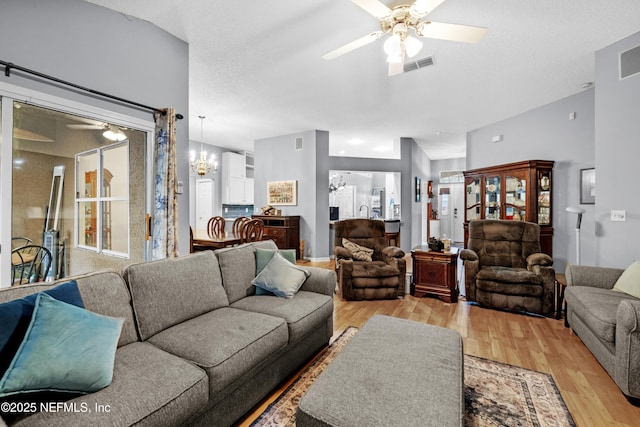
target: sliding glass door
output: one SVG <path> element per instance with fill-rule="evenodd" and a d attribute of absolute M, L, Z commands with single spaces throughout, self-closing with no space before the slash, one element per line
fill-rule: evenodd
<path fill-rule="evenodd" d="M 145 184 L 150 182 L 152 129 L 153 123 L 120 117 L 89 107 L 84 111 L 75 104 L 65 111 L 63 99 L 50 104 L 46 98 L 36 103 L 31 96 L 28 103 L 5 95 L 1 102 L 0 196 L 2 200 L 0 211 L 0 269 L 0 286 L 5 287 L 12 283 L 11 271 L 15 269 L 10 254 L 26 242 L 48 249 L 52 259 L 48 274 L 39 279 L 44 280 L 75 275 L 102 268 L 120 268 L 130 263 L 146 261 L 148 250 L 146 215 L 151 209 L 150 191 Z"/>

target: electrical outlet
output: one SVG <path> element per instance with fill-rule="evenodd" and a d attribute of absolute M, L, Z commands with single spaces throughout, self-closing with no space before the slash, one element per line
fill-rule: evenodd
<path fill-rule="evenodd" d="M 611 215 L 610 217 L 611 221 L 618 221 L 622 222 L 626 221 L 626 210 L 611 210 Z"/>

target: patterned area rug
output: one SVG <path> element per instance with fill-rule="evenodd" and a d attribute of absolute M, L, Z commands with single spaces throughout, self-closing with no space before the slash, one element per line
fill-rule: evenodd
<path fill-rule="evenodd" d="M 551 376 L 547 374 L 468 355 L 465 355 L 464 371 L 465 385 L 465 426 L 576 426 Z M 258 427 L 282 426 L 294 427 L 297 404 L 310 386 L 357 332 L 357 328 L 351 327 L 345 331 L 306 369 L 298 377 L 254 422 L 251 426 Z"/>

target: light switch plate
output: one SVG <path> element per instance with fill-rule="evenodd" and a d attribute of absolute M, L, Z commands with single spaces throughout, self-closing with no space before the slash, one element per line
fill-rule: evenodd
<path fill-rule="evenodd" d="M 611 215 L 610 217 L 611 221 L 619 221 L 623 222 L 626 221 L 626 210 L 611 210 Z"/>

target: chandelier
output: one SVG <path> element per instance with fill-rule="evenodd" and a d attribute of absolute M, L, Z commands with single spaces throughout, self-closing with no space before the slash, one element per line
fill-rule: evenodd
<path fill-rule="evenodd" d="M 217 171 L 217 162 L 213 153 L 209 159 L 207 159 L 207 154 L 202 143 L 203 139 L 203 121 L 206 116 L 198 116 L 201 121 L 201 150 L 197 159 L 196 156 L 196 152 L 192 150 L 190 154 L 190 166 L 192 171 L 196 173 L 200 176 L 205 176 L 212 168 L 215 174 Z"/>

